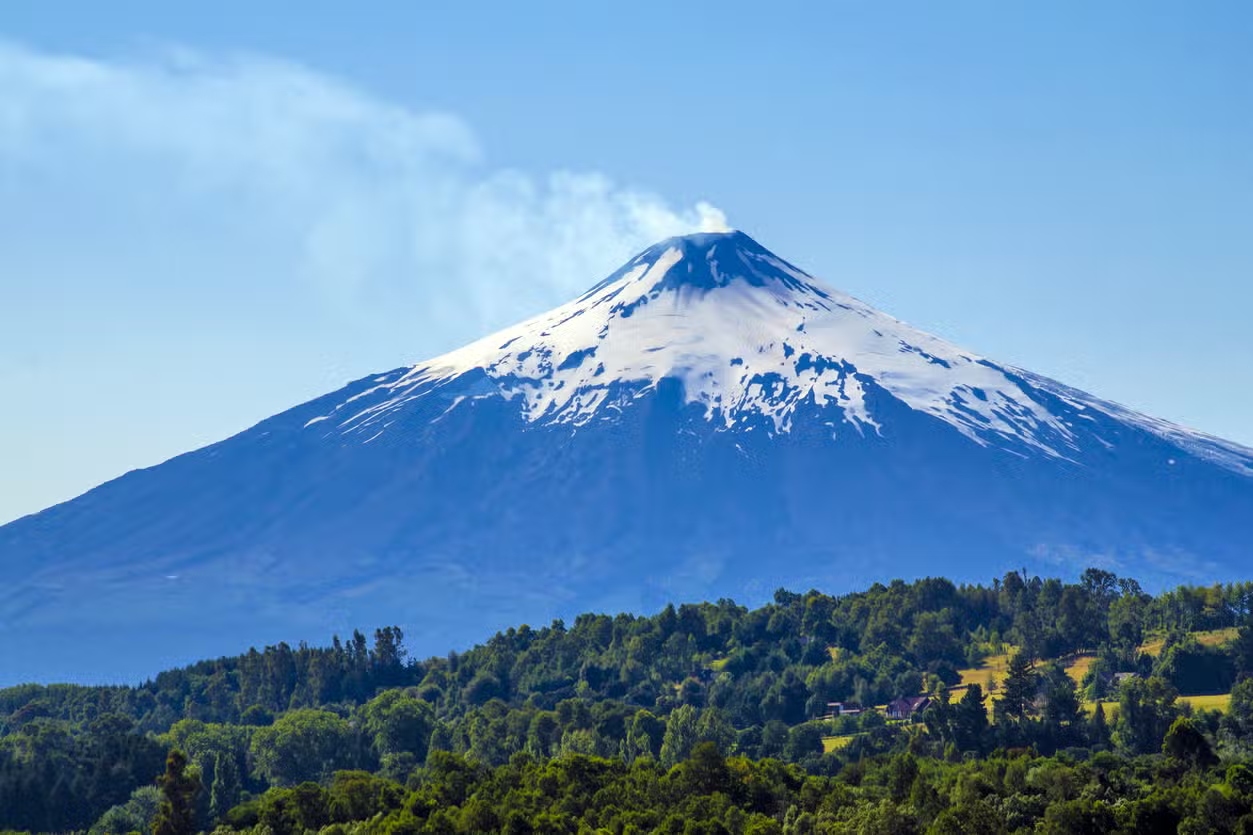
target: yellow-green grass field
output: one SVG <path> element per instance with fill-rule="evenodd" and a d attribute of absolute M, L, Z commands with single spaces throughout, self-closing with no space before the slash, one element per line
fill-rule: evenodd
<path fill-rule="evenodd" d="M 1195 710 L 1217 710 L 1225 713 L 1228 708 L 1231 700 L 1231 693 L 1226 694 L 1212 695 L 1185 695 L 1179 697 L 1179 701 L 1189 703 Z"/>
<path fill-rule="evenodd" d="M 989 676 L 999 689 L 1006 677 L 1009 658 L 1014 648 L 1008 648 L 1006 653 L 987 656 L 978 667 L 962 669 L 958 671 L 961 678 L 959 687 L 966 687 L 972 684 L 978 684 L 987 692 Z"/>
<path fill-rule="evenodd" d="M 1006 676 L 1010 652 L 987 657 L 980 667 L 958 670 L 962 681 L 953 690 L 959 690 L 977 682 L 986 692 L 989 675 L 1000 690 Z M 1085 653 L 1058 660 L 1066 672 L 1078 686 L 1082 681 L 1095 659 L 1095 654 Z M 1189 703 L 1194 709 L 1227 711 L 1230 700 L 1230 694 L 1216 695 L 1180 695 L 1180 701 Z M 1236 635 L 1234 628 L 1193 633 L 1199 642 L 1211 646 L 1218 646 L 1232 639 Z M 1107 720 L 1113 721 L 1117 713 L 1117 699 L 1103 701 Z M 1158 653 L 1161 648 L 1161 639 L 1157 638 L 1141 646 L 1141 651 L 1150 651 L 1155 647 Z M 1090 716 L 1095 711 L 1096 703 L 1084 700 L 1084 708 Z M 991 714 L 995 695 L 984 692 L 990 697 L 986 703 Z"/>
<path fill-rule="evenodd" d="M 1207 646 L 1220 646 L 1236 639 L 1239 631 L 1238 628 L 1233 627 L 1216 630 L 1192 633 L 1201 644 Z"/>
<path fill-rule="evenodd" d="M 833 736 L 823 737 L 823 743 L 824 753 L 831 753 L 839 750 L 848 745 L 857 734 L 848 734 L 850 735 Z"/>
<path fill-rule="evenodd" d="M 1217 695 L 1183 695 L 1179 696 L 1179 702 L 1189 704 L 1196 710 L 1217 710 L 1224 713 L 1230 704 L 1231 694 L 1219 694 Z M 1106 699 L 1101 702 L 1104 706 L 1107 721 L 1113 722 L 1118 712 L 1118 699 Z M 1084 707 L 1089 716 L 1095 712 L 1096 702 L 1084 701 Z"/>
<path fill-rule="evenodd" d="M 1080 685 L 1096 657 L 1094 653 L 1083 653 L 1071 657 L 1064 665 L 1064 669 L 1068 676 L 1074 681 L 1076 685 Z"/>
<path fill-rule="evenodd" d="M 1192 632 L 1191 636 L 1204 646 L 1220 646 L 1234 639 L 1238 633 L 1238 628 L 1232 628 Z M 1139 651 L 1155 657 L 1160 655 L 1164 645 L 1165 635 L 1158 634 L 1141 644 Z"/>
<path fill-rule="evenodd" d="M 984 690 L 985 704 L 988 715 L 992 717 L 994 702 L 994 692 L 1000 690 L 1007 675 L 1008 661 L 1015 648 L 1006 646 L 1006 653 L 987 656 L 978 667 L 959 670 L 960 683 L 950 690 L 963 690 L 972 684 L 977 684 Z M 989 688 L 989 677 L 996 688 Z"/>
<path fill-rule="evenodd" d="M 1112 723 L 1117 717 L 1119 710 L 1119 706 L 1117 700 L 1110 700 L 1106 699 L 1095 702 L 1085 700 L 1082 704 L 1084 710 L 1088 716 L 1094 715 L 1098 703 L 1102 705 L 1105 715 L 1107 723 Z"/>
<path fill-rule="evenodd" d="M 999 690 L 1006 676 L 1011 649 L 1007 653 L 987 657 L 979 667 L 963 669 L 958 671 L 961 678 L 958 688 L 962 688 L 977 682 L 986 692 L 989 675 Z M 1066 673 L 1078 684 L 1080 683 L 1095 659 L 1095 655 L 1091 653 L 1083 653 L 1060 660 Z"/>

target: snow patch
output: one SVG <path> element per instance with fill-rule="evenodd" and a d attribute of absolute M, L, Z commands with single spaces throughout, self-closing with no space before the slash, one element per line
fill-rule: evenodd
<path fill-rule="evenodd" d="M 838 410 L 838 420 L 863 434 L 887 432 L 874 401 L 885 393 L 915 410 L 937 418 L 980 445 L 1068 458 L 1092 437 L 1094 426 L 1076 430 L 1074 417 L 1090 419 L 1092 410 L 1151 432 L 1192 453 L 1239 472 L 1253 472 L 1253 452 L 1137 413 L 1017 369 L 1002 366 L 912 327 L 820 282 L 738 232 L 672 238 L 651 248 L 574 301 L 414 367 L 396 379 L 362 392 L 306 426 L 338 414 L 343 431 L 360 431 L 436 389 L 485 376 L 474 396 L 490 394 L 517 401 L 522 415 L 531 423 L 580 425 L 614 416 L 631 400 L 652 391 L 663 377 L 681 380 L 686 403 L 700 405 L 707 419 L 724 431 L 764 417 L 775 434 L 791 431 L 797 411 L 811 406 Z M 1050 409 L 1054 397 L 1070 409 L 1064 414 Z M 455 397 L 445 414 L 462 402 L 455 388 L 445 396 Z M 371 405 L 354 411 L 352 403 L 363 399 Z M 1097 436 L 1093 443 L 1109 447 L 1109 440 Z"/>

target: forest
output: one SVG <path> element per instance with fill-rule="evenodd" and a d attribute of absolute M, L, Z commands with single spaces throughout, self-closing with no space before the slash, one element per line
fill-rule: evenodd
<path fill-rule="evenodd" d="M 1253 583 L 1182 587 L 1152 595 L 1133 580 L 1090 568 L 1073 582 L 1012 572 L 985 585 L 958 585 L 941 578 L 894 582 L 847 595 L 777 591 L 769 604 L 750 609 L 728 600 L 668 607 L 653 616 L 587 614 L 541 627 L 517 626 L 463 653 L 425 659 L 409 658 L 400 628 L 384 627 L 318 647 L 283 644 L 164 672 L 140 686 L 28 685 L 0 690 L 0 832 L 218 833 L 666 833 L 1253 832 Z"/>

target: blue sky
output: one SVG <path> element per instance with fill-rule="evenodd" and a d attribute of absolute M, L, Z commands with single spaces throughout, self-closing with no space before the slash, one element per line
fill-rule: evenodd
<path fill-rule="evenodd" d="M 330 3 L 11 2 L 0 16 L 0 521 L 37 510 L 126 471 L 224 437 L 286 407 L 369 373 L 417 361 L 566 299 L 653 238 L 725 217 L 782 256 L 896 316 L 998 360 L 1027 367 L 1135 408 L 1253 445 L 1253 7 L 1245 3 L 629 3 L 372 4 L 364 11 Z"/>

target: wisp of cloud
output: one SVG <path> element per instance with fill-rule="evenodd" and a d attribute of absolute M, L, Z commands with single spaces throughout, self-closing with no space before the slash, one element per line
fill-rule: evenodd
<path fill-rule="evenodd" d="M 0 173 L 58 183 L 79 202 L 106 214 L 176 207 L 195 218 L 197 203 L 229 201 L 236 217 L 293 250 L 289 265 L 347 315 L 363 317 L 399 301 L 421 311 L 426 332 L 455 316 L 461 328 L 495 326 L 563 299 L 607 273 L 633 252 L 669 235 L 726 228 L 724 214 L 705 202 L 677 210 L 657 196 L 617 185 L 600 173 L 555 172 L 542 176 L 491 167 L 472 129 L 453 114 L 415 112 L 303 67 L 262 57 L 218 58 L 174 50 L 139 60 L 103 60 L 42 53 L 17 45 L 0 43 Z M 135 234 L 160 235 L 163 230 L 150 227 Z"/>

